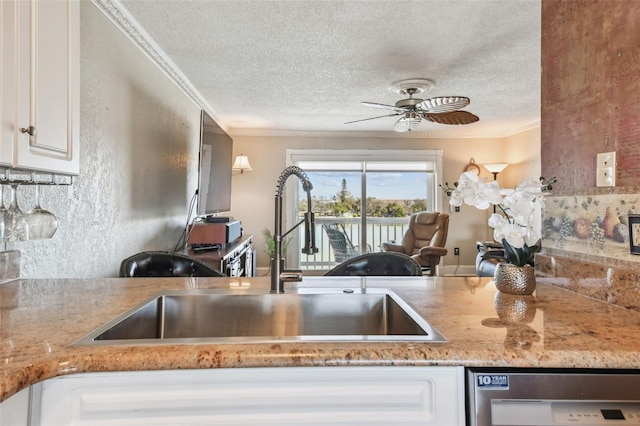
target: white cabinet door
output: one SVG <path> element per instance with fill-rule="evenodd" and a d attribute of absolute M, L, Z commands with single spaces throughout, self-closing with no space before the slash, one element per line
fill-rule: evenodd
<path fill-rule="evenodd" d="M 13 166 L 13 149 L 17 136 L 16 130 L 17 114 L 17 69 L 18 59 L 17 55 L 18 35 L 17 21 L 18 17 L 18 2 L 9 0 L 3 0 L 0 4 L 0 99 L 0 115 L 2 119 L 2 124 L 0 130 L 0 165 Z"/>
<path fill-rule="evenodd" d="M 464 425 L 464 380 L 462 367 L 301 367 L 297 368 L 254 368 L 143 372 L 96 373 L 65 376 L 43 382 L 41 411 L 33 416 L 40 419 L 42 425 L 184 425 L 249 425 L 424 425 L 453 426 Z"/>
<path fill-rule="evenodd" d="M 29 412 L 30 388 L 26 388 L 1 403 L 0 404 L 0 425 L 15 426 L 28 426 Z"/>
<path fill-rule="evenodd" d="M 79 1 L 71 0 L 2 0 L 2 38 L 2 117 L 3 123 L 0 144 L 0 163 L 22 169 L 74 174 L 79 174 Z"/>

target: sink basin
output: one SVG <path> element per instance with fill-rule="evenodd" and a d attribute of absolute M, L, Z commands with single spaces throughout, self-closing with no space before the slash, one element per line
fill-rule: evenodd
<path fill-rule="evenodd" d="M 124 344 L 128 345 L 169 344 L 280 342 L 293 341 L 415 341 L 446 342 L 445 338 L 390 289 L 314 289 L 306 288 L 294 293 L 277 294 L 263 293 L 238 293 L 222 290 L 179 290 L 162 292 L 119 316 L 75 342 L 72 346 Z"/>

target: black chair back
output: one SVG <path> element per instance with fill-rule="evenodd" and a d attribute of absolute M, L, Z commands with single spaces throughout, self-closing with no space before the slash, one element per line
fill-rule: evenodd
<path fill-rule="evenodd" d="M 366 254 L 351 258 L 328 271 L 324 276 L 422 276 L 422 268 L 418 263 L 409 256 L 401 253 L 391 252 L 377 252 Z"/>
<path fill-rule="evenodd" d="M 225 275 L 205 263 L 191 257 L 177 253 L 160 251 L 146 251 L 134 255 L 122 261 L 120 268 L 120 277 L 224 277 Z"/>

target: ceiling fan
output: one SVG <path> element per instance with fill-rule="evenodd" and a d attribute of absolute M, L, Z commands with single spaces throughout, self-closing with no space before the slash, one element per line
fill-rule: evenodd
<path fill-rule="evenodd" d="M 426 99 L 415 98 L 412 96 L 422 94 L 433 88 L 436 83 L 427 79 L 411 79 L 395 82 L 388 88 L 392 92 L 410 97 L 398 101 L 393 105 L 368 102 L 362 102 L 363 105 L 393 111 L 393 113 L 385 115 L 347 122 L 348 124 L 380 118 L 395 116 L 402 116 L 394 125 L 394 130 L 398 132 L 410 132 L 421 123 L 422 119 L 441 124 L 458 125 L 470 124 L 480 120 L 477 116 L 461 109 L 469 105 L 470 101 L 469 97 L 455 96 L 445 96 Z"/>

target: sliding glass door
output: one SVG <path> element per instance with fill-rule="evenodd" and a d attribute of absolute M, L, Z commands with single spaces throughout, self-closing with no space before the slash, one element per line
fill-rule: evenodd
<path fill-rule="evenodd" d="M 408 217 L 412 214 L 417 212 L 435 209 L 433 201 L 429 194 L 429 182 L 433 180 L 433 171 L 421 170 L 407 170 L 409 164 L 387 163 L 375 163 L 369 164 L 368 170 L 365 175 L 367 192 L 366 204 L 366 213 L 363 224 L 366 228 L 368 241 L 377 251 L 381 251 L 381 244 L 386 241 L 400 241 L 408 224 Z M 422 169 L 425 164 L 411 164 L 413 168 Z M 431 208 L 427 209 L 428 201 Z"/>
<path fill-rule="evenodd" d="M 316 220 L 316 240 L 319 251 L 315 256 L 300 255 L 299 267 L 303 269 L 326 270 L 349 257 L 368 252 L 382 251 L 381 244 L 386 241 L 399 241 L 407 227 L 410 215 L 415 212 L 439 210 L 441 198 L 436 190 L 440 167 L 441 151 L 304 151 L 291 151 L 291 163 L 301 167 L 307 174 L 313 185 L 312 202 Z M 299 188 L 295 188 L 287 195 L 289 199 L 299 200 L 297 205 L 293 206 L 292 217 L 298 217 L 306 211 L 306 198 Z"/>

